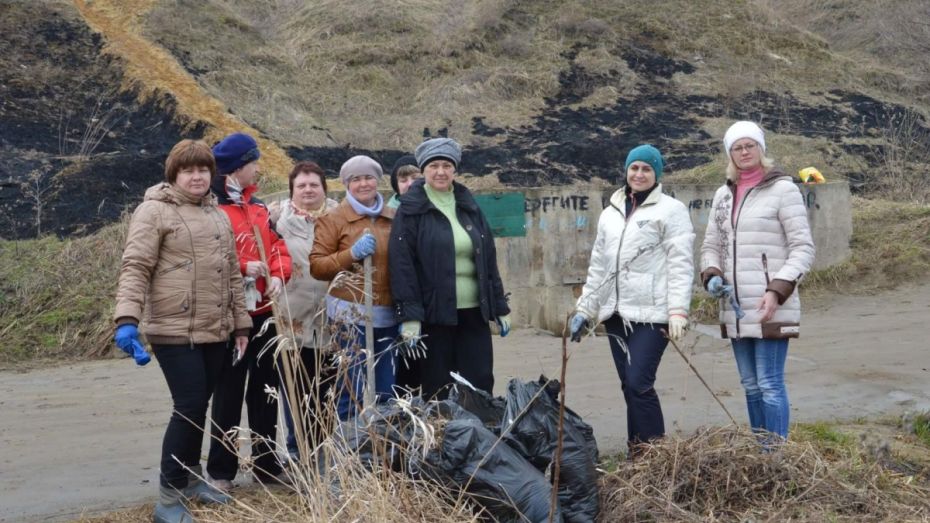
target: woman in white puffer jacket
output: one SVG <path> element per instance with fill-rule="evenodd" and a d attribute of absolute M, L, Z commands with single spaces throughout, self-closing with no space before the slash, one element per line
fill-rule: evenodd
<path fill-rule="evenodd" d="M 788 433 L 789 405 L 784 380 L 784 371 L 789 339 L 798 337 L 800 332 L 800 303 L 796 286 L 812 266 L 815 251 L 805 206 L 800 191 L 790 178 L 767 158 L 763 130 L 753 122 L 740 121 L 731 126 L 723 139 L 728 160 L 726 183 L 715 194 L 701 253 L 702 281 L 710 293 L 722 299 L 720 317 L 723 336 L 731 340 L 747 401 L 751 428 L 756 431 L 766 431 L 786 438 Z"/>
<path fill-rule="evenodd" d="M 683 203 L 663 193 L 660 181 L 663 170 L 663 160 L 659 151 L 651 145 L 640 145 L 629 152 L 625 164 L 627 184 L 612 195 L 609 206 L 601 213 L 585 285 L 570 325 L 573 340 L 580 341 L 585 325 L 604 322 L 627 408 L 628 445 L 635 453 L 636 445 L 664 436 L 664 421 L 658 396 L 654 388 L 657 369 L 668 340 L 662 330 L 667 330 L 672 338 L 680 338 L 686 328 L 694 275 L 692 252 L 694 235 L 689 213 Z"/>

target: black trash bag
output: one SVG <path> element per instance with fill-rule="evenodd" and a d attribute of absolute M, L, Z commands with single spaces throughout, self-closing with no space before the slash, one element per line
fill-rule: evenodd
<path fill-rule="evenodd" d="M 428 454 L 426 460 L 432 469 L 442 471 L 451 483 L 470 494 L 474 501 L 487 509 L 490 516 L 499 521 L 516 521 L 543 522 L 549 521 L 551 485 L 542 473 L 525 460 L 517 451 L 499 440 L 476 416 L 450 420 L 444 427 L 442 441 L 438 448 Z M 553 521 L 561 522 L 562 518 L 557 505 Z"/>
<path fill-rule="evenodd" d="M 404 410 L 395 399 L 363 411 L 359 416 L 341 423 L 335 433 L 337 443 L 348 453 L 357 454 L 361 462 L 369 468 L 376 464 L 383 466 L 397 472 L 405 472 L 415 475 L 419 469 L 422 454 L 417 451 L 425 443 L 418 436 L 417 428 L 411 417 L 410 412 Z M 410 411 L 417 413 L 423 409 L 423 402 L 416 398 L 410 405 Z"/>
<path fill-rule="evenodd" d="M 467 411 L 477 416 L 487 428 L 496 434 L 500 434 L 500 426 L 503 419 L 506 403 L 504 399 L 499 397 L 494 397 L 482 390 L 474 389 L 461 384 L 456 384 L 452 389 L 449 395 L 449 400 L 459 405 Z"/>
<path fill-rule="evenodd" d="M 502 428 L 506 441 L 540 471 L 545 471 L 552 464 L 558 444 L 558 430 L 559 408 L 557 400 L 543 386 L 547 381 L 542 376 L 539 382 L 526 382 L 514 379 L 508 384 L 505 414 Z M 574 412 L 571 417 L 566 414 L 563 433 L 563 445 L 559 476 L 559 501 L 566 522 L 594 522 L 599 512 L 599 497 L 596 466 L 597 452 L 592 430 L 586 437 L 587 427 Z"/>
<path fill-rule="evenodd" d="M 405 410 L 395 399 L 379 405 L 340 425 L 338 439 L 348 452 L 356 453 L 364 464 L 370 468 L 378 463 L 416 478 L 428 478 L 451 489 L 463 490 L 494 519 L 500 521 L 548 521 L 551 486 L 545 476 L 486 427 L 478 417 L 451 400 L 424 402 L 416 397 Z M 422 428 L 411 416 L 416 416 L 435 427 L 441 427 L 431 448 L 425 454 Z M 557 507 L 555 522 L 563 521 Z"/>
<path fill-rule="evenodd" d="M 599 452 L 594 434 L 593 427 L 582 420 L 580 416 L 572 410 L 566 406 L 565 411 L 565 425 L 570 424 L 581 432 L 586 442 L 586 447 L 591 461 L 595 464 L 599 462 Z M 545 385 L 546 391 L 552 400 L 553 404 L 558 408 L 560 390 L 560 385 L 557 379 L 549 381 L 545 376 L 540 376 L 538 383 Z"/>

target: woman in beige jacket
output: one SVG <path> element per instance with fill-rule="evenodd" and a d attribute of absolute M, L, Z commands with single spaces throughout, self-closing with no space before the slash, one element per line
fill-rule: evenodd
<path fill-rule="evenodd" d="M 166 161 L 166 182 L 149 188 L 131 219 L 120 271 L 114 318 L 117 325 L 115 340 L 119 347 L 131 353 L 134 347 L 140 348 L 137 327 L 139 323 L 165 376 L 173 401 L 173 411 L 163 439 L 160 478 L 160 498 L 155 510 L 154 522 L 190 521 L 192 517 L 180 501 L 185 498 L 208 502 L 228 503 L 229 497 L 201 481 L 200 455 L 207 405 L 230 343 L 231 334 L 235 333 L 235 348 L 240 354 L 245 350 L 251 319 L 246 309 L 234 240 L 228 218 L 216 207 L 216 199 L 210 192 L 210 181 L 216 169 L 211 149 L 203 141 L 183 140 L 173 147 Z"/>
<path fill-rule="evenodd" d="M 788 437 L 789 403 L 784 381 L 784 371 L 789 339 L 798 337 L 800 332 L 800 306 L 797 284 L 812 266 L 815 251 L 807 216 L 807 210 L 798 187 L 767 157 L 763 130 L 753 122 L 741 121 L 732 125 L 726 133 L 724 143 L 728 161 L 726 183 L 715 193 L 701 253 L 702 280 L 708 292 L 720 298 L 722 335 L 731 340 L 747 402 L 752 430 Z"/>
<path fill-rule="evenodd" d="M 327 431 L 324 423 L 326 410 L 324 399 L 335 378 L 331 353 L 326 350 L 328 342 L 324 322 L 324 300 L 329 284 L 313 277 L 310 271 L 309 257 L 313 246 L 317 220 L 335 208 L 339 203 L 327 197 L 327 185 L 323 169 L 313 161 L 304 161 L 296 164 L 289 175 L 289 199 L 270 205 L 271 219 L 277 231 L 285 241 L 292 260 L 292 272 L 283 297 L 279 300 L 292 323 L 296 346 L 300 348 L 300 360 L 303 367 L 295 373 L 295 397 L 284 403 L 285 420 L 288 431 L 286 443 L 289 454 L 293 457 L 299 456 L 301 448 L 309 444 L 310 448 L 322 441 Z M 297 407 L 296 420 L 303 425 L 305 441 L 300 441 L 295 433 L 291 406 Z M 282 389 L 289 393 L 286 384 L 282 383 Z"/>

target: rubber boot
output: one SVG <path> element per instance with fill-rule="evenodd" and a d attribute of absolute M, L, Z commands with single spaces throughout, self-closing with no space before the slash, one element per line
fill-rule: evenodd
<path fill-rule="evenodd" d="M 155 506 L 153 518 L 153 523 L 195 523 L 191 514 L 182 502 L 182 493 L 176 489 L 169 487 L 160 486 L 159 491 L 159 501 Z"/>
<path fill-rule="evenodd" d="M 228 504 L 232 499 L 230 496 L 201 479 L 203 475 L 201 465 L 193 466 L 188 475 L 188 486 L 182 490 L 183 496 L 191 500 L 206 504 Z"/>

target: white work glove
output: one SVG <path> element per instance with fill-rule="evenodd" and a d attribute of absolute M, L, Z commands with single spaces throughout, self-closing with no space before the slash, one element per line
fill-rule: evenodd
<path fill-rule="evenodd" d="M 686 317 L 681 315 L 671 315 L 669 319 L 669 336 L 672 340 L 677 341 L 683 337 L 688 325 L 688 321 Z"/>
<path fill-rule="evenodd" d="M 258 303 L 262 300 L 261 294 L 257 289 L 256 284 L 256 280 L 254 277 L 246 276 L 242 278 L 244 291 L 244 295 L 247 311 L 255 311 Z"/>
<path fill-rule="evenodd" d="M 272 277 L 270 281 L 270 285 L 266 290 L 266 294 L 269 298 L 274 299 L 282 292 L 283 288 L 283 283 L 281 279 L 277 277 Z"/>
<path fill-rule="evenodd" d="M 250 261 L 246 263 L 246 271 L 245 275 L 253 278 L 257 279 L 268 274 L 268 269 L 266 264 L 260 261 Z"/>
<path fill-rule="evenodd" d="M 419 341 L 421 334 L 421 322 L 417 320 L 410 320 L 402 323 L 400 327 L 400 334 L 405 344 L 406 344 L 411 348 L 415 348 Z"/>

